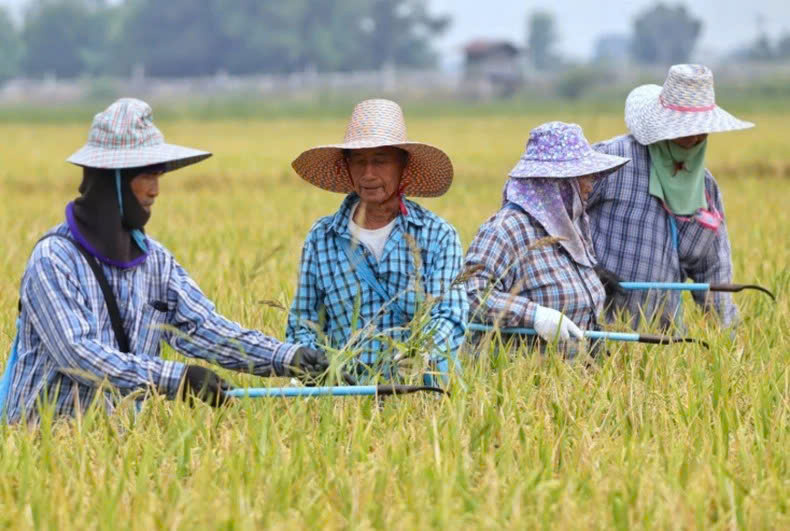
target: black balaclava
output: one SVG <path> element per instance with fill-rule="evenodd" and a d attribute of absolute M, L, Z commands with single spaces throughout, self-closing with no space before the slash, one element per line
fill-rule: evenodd
<path fill-rule="evenodd" d="M 149 166 L 120 170 L 120 182 L 123 216 L 121 215 L 116 180 L 116 170 L 83 168 L 83 180 L 79 188 L 80 195 L 73 203 L 73 213 L 79 234 L 98 254 L 97 258 L 114 265 L 126 265 L 146 254 L 147 250 L 140 247 L 133 237 L 132 230 L 142 230 L 151 215 L 140 204 L 130 188 L 131 180 L 139 174 L 164 171 L 164 166 Z"/>

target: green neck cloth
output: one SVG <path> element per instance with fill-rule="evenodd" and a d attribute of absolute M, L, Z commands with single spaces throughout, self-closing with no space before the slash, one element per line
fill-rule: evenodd
<path fill-rule="evenodd" d="M 691 215 L 701 208 L 707 208 L 707 202 L 705 194 L 705 174 L 704 159 L 708 139 L 689 149 L 684 149 L 670 140 L 661 141 L 648 145 L 651 161 L 649 187 L 649 193 L 663 201 L 672 213 L 679 215 Z"/>

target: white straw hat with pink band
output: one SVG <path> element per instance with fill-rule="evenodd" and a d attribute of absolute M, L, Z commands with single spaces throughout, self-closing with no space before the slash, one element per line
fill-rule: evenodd
<path fill-rule="evenodd" d="M 299 176 L 317 187 L 330 191 L 348 194 L 354 190 L 344 157 L 343 150 L 383 147 L 387 146 L 399 148 L 409 153 L 409 159 L 402 176 L 401 192 L 405 195 L 419 197 L 433 197 L 443 195 L 449 188 L 453 179 L 453 166 L 448 156 L 440 149 L 424 143 L 407 140 L 405 120 L 400 106 L 393 101 L 382 99 L 364 100 L 355 106 L 342 143 L 319 146 L 304 151 L 292 162 L 292 166 Z"/>
<path fill-rule="evenodd" d="M 739 130 L 755 127 L 753 123 L 740 120 L 716 105 L 713 76 L 711 70 L 705 66 L 684 64 L 671 66 L 663 86 L 649 84 L 635 88 L 627 97 L 625 108 L 625 122 L 631 133 L 640 144 L 647 145 L 660 141 L 701 134 Z"/>

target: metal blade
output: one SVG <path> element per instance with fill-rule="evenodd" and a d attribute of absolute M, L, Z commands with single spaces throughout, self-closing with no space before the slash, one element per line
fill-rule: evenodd
<path fill-rule="evenodd" d="M 756 284 L 710 284 L 710 291 L 727 292 L 739 292 L 745 290 L 754 290 L 762 292 L 768 295 L 775 303 L 776 299 L 774 294 L 766 288 Z"/>

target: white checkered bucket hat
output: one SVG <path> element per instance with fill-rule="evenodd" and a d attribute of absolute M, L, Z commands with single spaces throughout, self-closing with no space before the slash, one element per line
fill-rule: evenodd
<path fill-rule="evenodd" d="M 704 66 L 683 64 L 671 66 L 663 87 L 651 84 L 638 87 L 631 91 L 626 101 L 625 112 L 625 122 L 631 133 L 640 144 L 647 145 L 660 141 L 694 135 L 747 129 L 753 127 L 753 123 L 740 120 L 716 105 L 715 98 L 713 75 L 710 69 Z"/>
<path fill-rule="evenodd" d="M 164 143 L 164 136 L 153 123 L 150 105 L 140 100 L 131 98 L 122 98 L 113 103 L 104 111 L 95 116 L 89 133 L 87 144 L 69 157 L 67 161 L 79 166 L 103 169 L 120 169 L 162 164 L 166 164 L 166 171 L 171 171 L 203 160 L 211 156 L 211 153 L 190 148 Z"/>
<path fill-rule="evenodd" d="M 342 193 L 349 193 L 353 191 L 352 181 L 343 157 L 343 149 L 359 149 L 389 146 L 403 149 L 409 153 L 409 160 L 402 177 L 404 195 L 416 197 L 433 197 L 443 195 L 449 188 L 453 179 L 453 166 L 448 156 L 439 148 L 426 144 L 407 140 L 405 120 L 400 106 L 391 100 L 372 99 L 357 104 L 353 111 L 343 143 L 315 147 L 301 153 L 292 163 L 294 170 L 305 180 L 325 190 Z"/>

